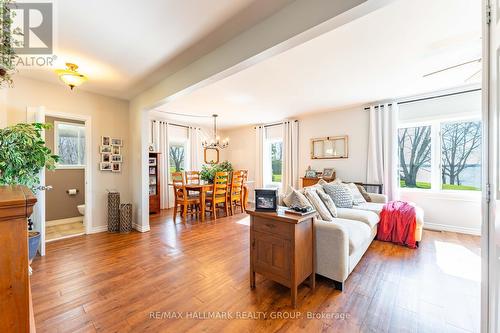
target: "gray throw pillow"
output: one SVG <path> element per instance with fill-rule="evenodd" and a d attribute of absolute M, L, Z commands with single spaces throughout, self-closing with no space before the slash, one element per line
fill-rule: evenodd
<path fill-rule="evenodd" d="M 312 207 L 311 203 L 308 200 L 305 196 L 305 195 L 294 189 L 290 187 L 288 190 L 287 194 L 283 198 L 283 203 L 288 207 L 296 207 L 303 208 Z"/>
<path fill-rule="evenodd" d="M 337 217 L 337 209 L 334 202 L 333 201 L 329 195 L 322 191 L 317 191 L 317 193 L 320 198 L 323 202 L 333 217 Z"/>
<path fill-rule="evenodd" d="M 355 205 L 359 205 L 367 202 L 359 190 L 356 184 L 352 183 L 347 184 L 347 185 L 349 188 L 353 197 L 353 204 Z"/>
<path fill-rule="evenodd" d="M 330 183 L 322 186 L 323 188 L 328 195 L 330 196 L 334 203 L 337 208 L 353 208 L 353 197 L 351 192 L 348 186 L 344 184 L 334 184 Z"/>

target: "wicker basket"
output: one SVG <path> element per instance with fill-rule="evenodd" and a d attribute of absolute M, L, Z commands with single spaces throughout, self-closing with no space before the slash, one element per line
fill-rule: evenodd
<path fill-rule="evenodd" d="M 120 223 L 119 227 L 120 233 L 127 233 L 131 231 L 132 227 L 132 204 L 121 204 L 120 207 Z"/>
<path fill-rule="evenodd" d="M 119 224 L 120 220 L 120 196 L 119 192 L 109 192 L 108 195 L 108 231 L 111 232 L 118 232 L 120 228 Z"/>

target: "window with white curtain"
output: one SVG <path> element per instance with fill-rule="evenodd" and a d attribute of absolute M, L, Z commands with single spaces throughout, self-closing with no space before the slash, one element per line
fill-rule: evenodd
<path fill-rule="evenodd" d="M 179 126 L 174 125 L 170 125 L 168 130 L 169 136 L 168 140 L 169 146 L 169 178 L 172 172 L 177 172 L 184 171 L 188 169 L 188 144 L 189 138 L 187 128 Z"/>
<path fill-rule="evenodd" d="M 399 175 L 401 188 L 413 188 L 423 190 L 448 191 L 481 191 L 481 161 L 482 157 L 481 148 L 481 91 L 467 93 L 405 104 L 401 104 L 399 108 L 399 127 L 398 131 L 399 141 L 398 153 L 399 157 Z"/>
<path fill-rule="evenodd" d="M 277 188 L 281 187 L 283 168 L 283 129 L 282 125 L 274 125 L 265 127 L 264 145 L 263 154 L 263 165 L 264 187 Z"/>

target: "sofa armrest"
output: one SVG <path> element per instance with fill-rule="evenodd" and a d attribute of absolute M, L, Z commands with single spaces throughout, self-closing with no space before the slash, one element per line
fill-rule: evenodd
<path fill-rule="evenodd" d="M 347 278 L 349 273 L 349 237 L 346 229 L 342 226 L 334 222 L 327 222 L 319 219 L 315 219 L 315 235 L 316 257 L 316 272 L 321 275 L 340 282 L 344 282 Z"/>
<path fill-rule="evenodd" d="M 388 201 L 387 195 L 383 194 L 369 193 L 369 195 L 372 200 L 372 202 L 377 203 L 387 203 Z"/>

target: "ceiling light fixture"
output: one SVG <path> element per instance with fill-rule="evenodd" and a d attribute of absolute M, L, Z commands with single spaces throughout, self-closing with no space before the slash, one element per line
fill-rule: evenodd
<path fill-rule="evenodd" d="M 79 86 L 88 80 L 88 77 L 82 74 L 77 71 L 78 67 L 76 64 L 70 63 L 66 63 L 66 69 L 58 69 L 55 71 L 59 76 L 59 77 L 63 82 L 69 86 L 72 91 L 74 88 Z"/>
<path fill-rule="evenodd" d="M 229 138 L 225 138 L 221 143 L 219 137 L 217 134 L 217 125 L 216 121 L 218 116 L 217 114 L 212 114 L 214 124 L 213 127 L 213 138 L 210 140 L 204 140 L 202 143 L 203 148 L 207 149 L 223 149 L 229 146 Z"/>

